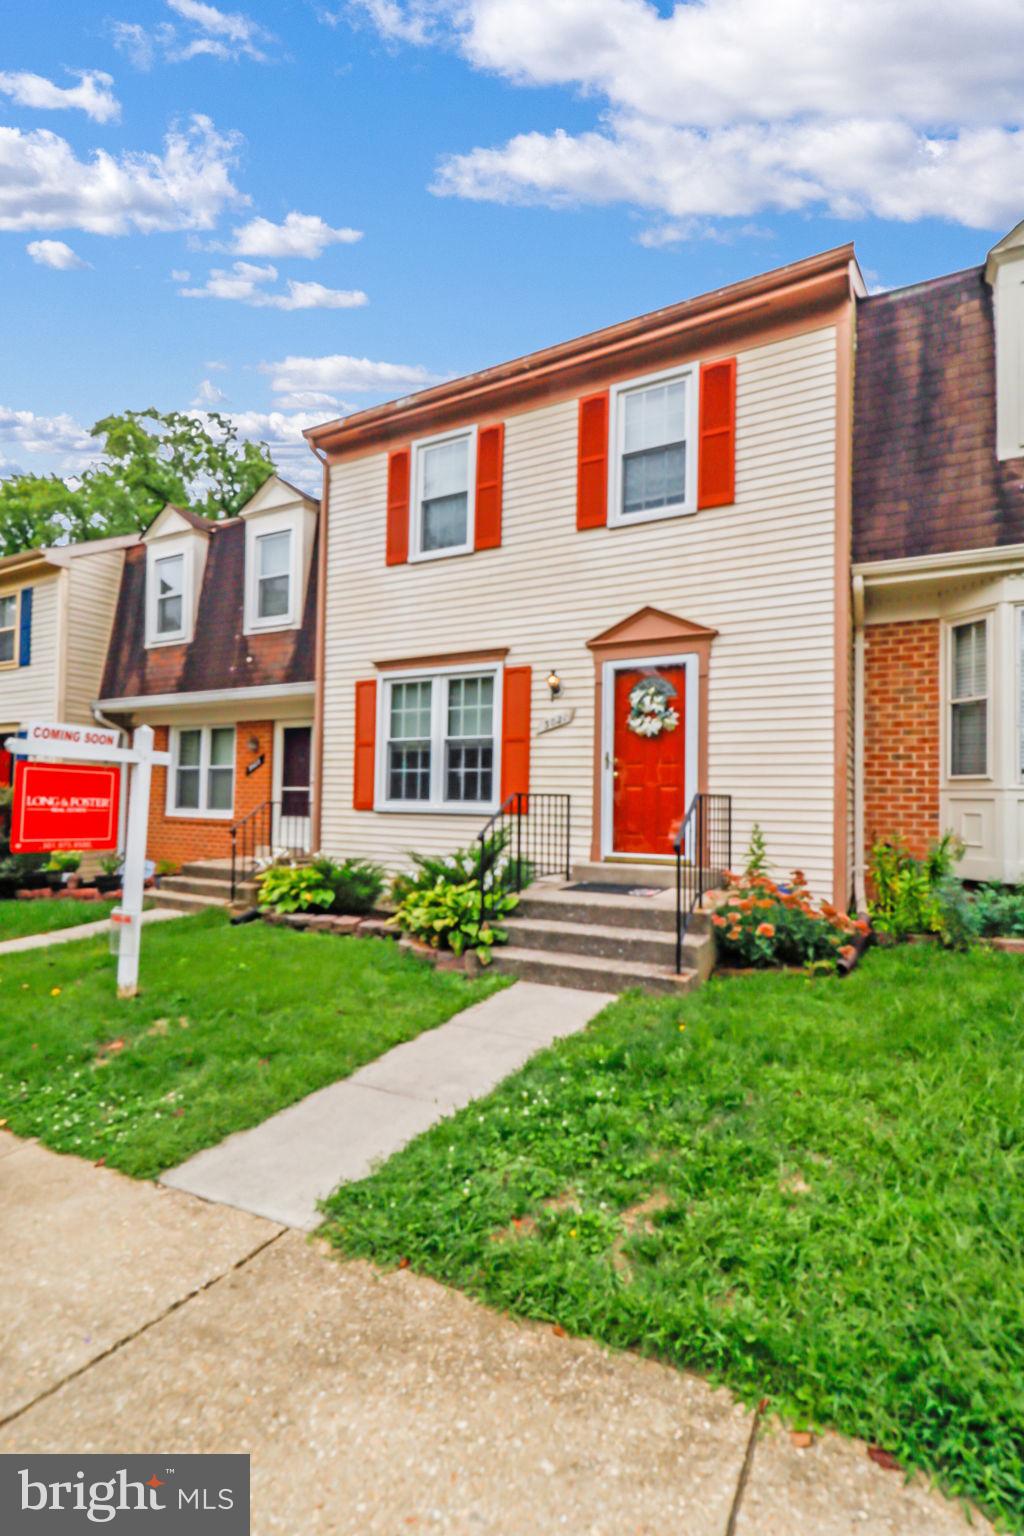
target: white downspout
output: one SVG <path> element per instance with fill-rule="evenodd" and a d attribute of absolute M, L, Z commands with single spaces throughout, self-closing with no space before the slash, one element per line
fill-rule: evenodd
<path fill-rule="evenodd" d="M 863 916 L 867 911 L 865 852 L 865 803 L 864 780 L 865 748 L 865 637 L 864 628 L 865 606 L 864 577 L 854 574 L 852 581 L 852 605 L 854 653 L 854 893 L 857 912 Z"/>

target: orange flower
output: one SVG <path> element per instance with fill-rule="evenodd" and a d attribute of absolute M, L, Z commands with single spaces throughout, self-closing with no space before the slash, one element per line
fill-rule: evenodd
<path fill-rule="evenodd" d="M 775 904 L 771 899 L 760 899 L 755 902 L 755 906 L 760 909 L 764 909 L 771 910 Z"/>
<path fill-rule="evenodd" d="M 757 926 L 756 931 L 757 936 L 768 938 L 774 937 L 776 929 L 771 923 L 763 922 Z"/>
<path fill-rule="evenodd" d="M 749 897 L 741 900 L 736 904 L 742 912 L 748 913 L 753 910 L 754 904 L 754 899 Z"/>
<path fill-rule="evenodd" d="M 852 925 L 855 930 L 862 935 L 867 934 L 870 930 L 870 924 L 864 919 L 858 919 Z"/>
<path fill-rule="evenodd" d="M 725 927 L 727 922 L 726 917 L 718 913 L 714 913 L 711 918 L 711 921 L 713 925 L 720 928 Z"/>
<path fill-rule="evenodd" d="M 848 961 L 853 959 L 857 953 L 854 945 L 842 945 L 838 951 L 838 955 Z"/>

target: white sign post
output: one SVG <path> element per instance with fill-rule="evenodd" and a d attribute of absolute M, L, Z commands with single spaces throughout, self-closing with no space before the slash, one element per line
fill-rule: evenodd
<path fill-rule="evenodd" d="M 118 951 L 117 996 L 125 998 L 137 995 L 150 790 L 153 765 L 169 766 L 170 753 L 153 751 L 154 731 L 146 724 L 135 729 L 132 748 L 117 747 L 115 733 L 59 724 L 49 725 L 32 724 L 25 736 L 8 737 L 4 747 L 14 755 L 129 764 L 131 769 L 126 842 L 122 879 L 121 933 Z"/>

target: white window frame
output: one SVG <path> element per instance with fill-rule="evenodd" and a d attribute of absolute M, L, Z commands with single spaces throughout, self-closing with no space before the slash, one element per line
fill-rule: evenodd
<path fill-rule="evenodd" d="M 947 627 L 946 655 L 945 718 L 947 780 L 952 783 L 991 782 L 993 775 L 993 700 L 994 694 L 992 613 L 984 612 L 950 618 Z M 980 623 L 984 624 L 985 633 L 986 676 L 985 713 L 985 771 L 979 774 L 958 774 L 953 771 L 953 713 L 955 704 L 981 701 L 982 695 L 972 695 L 959 698 L 954 696 L 956 630 Z"/>
<path fill-rule="evenodd" d="M 4 626 L 3 633 L 11 629 L 14 637 L 13 654 L 11 658 L 7 660 L 0 659 L 0 670 L 16 669 L 20 663 L 21 594 L 22 588 L 12 589 L 6 589 L 0 593 L 0 599 L 6 599 L 11 597 L 15 598 L 15 616 L 13 626 Z"/>
<path fill-rule="evenodd" d="M 1015 772 L 1014 778 L 1017 783 L 1024 782 L 1024 605 L 1013 607 L 1015 658 L 1013 673 L 1015 683 L 1014 734 Z"/>
<path fill-rule="evenodd" d="M 698 402 L 699 364 L 692 363 L 619 382 L 610 388 L 608 519 L 610 526 L 629 526 L 694 514 L 697 510 Z M 622 495 L 625 422 L 624 397 L 648 387 L 682 379 L 686 384 L 685 436 L 686 460 L 686 486 L 684 500 L 665 507 L 634 513 L 624 513 Z"/>
<path fill-rule="evenodd" d="M 192 820 L 234 820 L 237 785 L 237 726 L 233 721 L 219 724 L 173 726 L 171 730 L 169 744 L 172 761 L 167 770 L 166 803 L 165 811 L 168 818 Z M 232 766 L 232 803 L 229 809 L 208 809 L 209 774 L 211 747 L 211 732 L 224 729 L 233 731 L 235 750 Z M 177 775 L 179 763 L 180 737 L 183 732 L 200 732 L 199 795 L 199 808 L 177 808 L 176 803 Z"/>
<path fill-rule="evenodd" d="M 290 629 L 298 627 L 300 616 L 300 601 L 302 549 L 302 534 L 300 524 L 294 512 L 289 510 L 281 513 L 255 515 L 245 521 L 245 603 L 244 632 L 248 634 Z M 262 537 L 283 532 L 290 533 L 289 588 L 289 604 L 285 614 L 261 617 L 258 611 L 259 582 L 258 541 Z"/>
<path fill-rule="evenodd" d="M 191 641 L 194 621 L 195 601 L 195 585 L 194 553 L 191 539 L 187 535 L 180 538 L 156 541 L 147 547 L 146 600 L 146 648 L 152 648 Z M 182 557 L 182 624 L 175 632 L 159 632 L 157 627 L 158 607 L 157 562 L 178 556 Z"/>
<path fill-rule="evenodd" d="M 378 689 L 375 809 L 382 812 L 411 814 L 488 815 L 499 809 L 503 707 L 503 668 L 499 665 L 476 666 L 463 664 L 448 667 L 389 672 L 382 675 Z M 450 678 L 470 678 L 489 677 L 494 679 L 492 797 L 486 801 L 446 801 L 443 797 L 445 767 L 444 754 L 447 726 L 447 687 L 435 685 Z M 430 680 L 434 685 L 431 700 L 431 791 L 429 800 L 392 800 L 388 798 L 388 753 L 392 687 L 396 684 Z"/>
<path fill-rule="evenodd" d="M 475 509 L 477 442 L 476 425 L 413 441 L 412 445 L 410 529 L 410 562 L 429 561 L 457 556 L 472 552 L 475 546 Z M 422 547 L 422 509 L 425 450 L 442 443 L 464 438 L 468 443 L 467 462 L 467 538 L 463 544 L 444 549 L 424 551 Z"/>

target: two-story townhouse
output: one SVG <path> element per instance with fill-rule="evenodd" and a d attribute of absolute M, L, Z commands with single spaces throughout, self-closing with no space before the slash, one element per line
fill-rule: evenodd
<path fill-rule="evenodd" d="M 968 879 L 1024 880 L 1024 228 L 1021 223 L 992 249 L 985 265 L 865 299 L 859 303 L 854 474 L 854 590 L 858 715 L 857 839 L 860 877 L 874 841 L 902 836 L 917 854 L 950 829 L 967 848 L 960 872 Z"/>
<path fill-rule="evenodd" d="M 126 551 L 136 538 L 132 535 L 18 552 L 0 559 L 0 787 L 11 783 L 12 762 L 1 743 L 30 721 L 65 721 L 76 724 L 93 724 L 92 704 L 99 692 Z"/>
<path fill-rule="evenodd" d="M 324 649 L 320 677 L 322 793 L 315 840 L 328 851 L 402 862 L 409 850 L 442 852 L 470 842 L 494 810 L 516 792 L 567 796 L 571 861 L 613 865 L 670 862 L 675 830 L 696 791 L 730 796 L 737 857 L 757 820 L 777 864 L 803 868 L 818 891 L 846 904 L 852 863 L 850 544 L 854 310 L 865 290 L 849 245 L 310 431 L 308 441 L 324 462 Z M 653 684 L 662 729 L 638 734 L 637 700 Z"/>
<path fill-rule="evenodd" d="M 154 726 L 158 748 L 171 750 L 172 766 L 154 770 L 148 841 L 149 857 L 178 864 L 228 859 L 240 826 L 246 828 L 246 847 L 309 849 L 317 594 L 315 581 L 318 502 L 273 474 L 236 517 L 215 521 L 169 504 L 127 551 L 97 708 L 128 730 L 144 723 Z"/>

